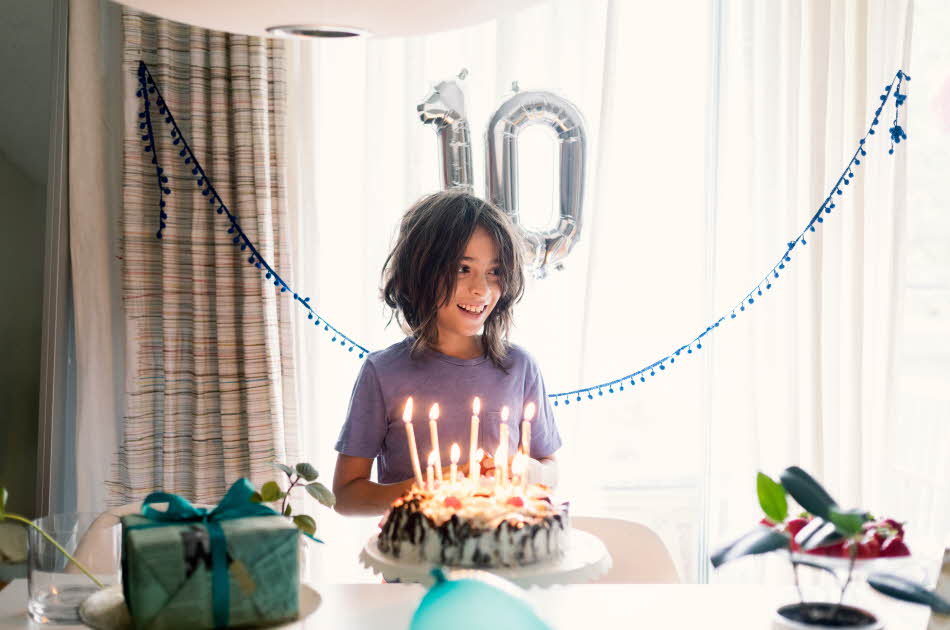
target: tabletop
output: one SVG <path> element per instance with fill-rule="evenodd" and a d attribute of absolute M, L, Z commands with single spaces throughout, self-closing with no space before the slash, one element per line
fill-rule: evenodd
<path fill-rule="evenodd" d="M 675 629 L 720 628 L 760 630 L 767 629 L 776 606 L 796 600 L 794 590 L 786 587 L 751 585 L 699 585 L 587 584 L 528 589 L 527 595 L 544 619 L 556 629 L 629 627 Z M 398 629 L 408 628 L 412 615 L 426 591 L 421 586 L 412 584 L 310 584 L 320 594 L 320 604 L 314 612 L 293 626 L 300 630 L 333 628 L 337 630 L 389 628 Z M 926 630 L 930 610 L 883 597 L 867 589 L 856 589 L 852 601 L 868 608 L 883 618 L 888 630 Z M 27 587 L 23 579 L 15 581 L 0 592 L 0 630 L 14 630 L 43 627 L 31 622 L 26 615 Z M 53 626 L 60 629 L 79 628 L 84 626 Z"/>

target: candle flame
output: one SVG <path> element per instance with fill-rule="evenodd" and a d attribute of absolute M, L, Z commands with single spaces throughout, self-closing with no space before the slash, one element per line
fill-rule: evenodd
<path fill-rule="evenodd" d="M 452 464 L 457 464 L 460 458 L 460 448 L 457 443 L 453 443 L 450 450 L 450 459 Z"/>
<path fill-rule="evenodd" d="M 485 453 L 483 449 L 479 448 L 476 452 L 475 457 L 475 463 L 476 463 L 480 464 L 481 462 L 484 458 Z"/>
<path fill-rule="evenodd" d="M 496 470 L 498 469 L 499 463 L 505 458 L 504 451 L 504 446 L 499 446 L 494 455 Z"/>
<path fill-rule="evenodd" d="M 436 453 L 434 450 L 429 453 L 427 463 L 428 466 L 435 466 L 437 460 L 436 459 Z"/>
<path fill-rule="evenodd" d="M 524 420 L 528 421 L 532 420 L 534 416 L 536 411 L 536 407 L 534 402 L 530 402 L 525 406 L 524 416 Z"/>
<path fill-rule="evenodd" d="M 413 405 L 413 401 L 412 397 L 409 397 L 406 402 L 403 415 L 403 421 L 406 423 L 410 423 L 412 420 Z"/>
<path fill-rule="evenodd" d="M 438 420 L 440 412 L 438 403 L 434 403 L 430 409 L 429 416 L 430 420 Z"/>
<path fill-rule="evenodd" d="M 503 423 L 507 423 L 508 422 L 509 414 L 509 410 L 508 406 L 503 406 L 501 410 L 501 418 Z"/>
<path fill-rule="evenodd" d="M 481 404 L 480 406 L 480 401 L 479 397 L 476 396 L 473 401 L 473 415 L 479 415 Z"/>

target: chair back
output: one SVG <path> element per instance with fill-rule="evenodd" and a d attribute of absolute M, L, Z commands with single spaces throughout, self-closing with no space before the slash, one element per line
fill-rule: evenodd
<path fill-rule="evenodd" d="M 571 516 L 571 527 L 590 533 L 598 537 L 605 545 L 612 558 L 612 566 L 609 572 L 593 583 L 642 583 L 671 584 L 680 583 L 680 579 L 670 553 L 661 539 L 652 529 L 640 523 L 614 518 Z"/>

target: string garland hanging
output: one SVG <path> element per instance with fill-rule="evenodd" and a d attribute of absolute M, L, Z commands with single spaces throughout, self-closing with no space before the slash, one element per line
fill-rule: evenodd
<path fill-rule="evenodd" d="M 908 137 L 899 123 L 900 108 L 908 97 L 900 91 L 904 80 L 910 81 L 911 77 L 898 70 L 891 82 L 885 86 L 871 123 L 835 184 L 801 231 L 790 241 L 777 261 L 754 287 L 717 319 L 686 343 L 649 364 L 618 378 L 589 386 L 547 394 L 555 406 L 577 403 L 617 392 L 622 392 L 668 369 L 684 358 L 703 348 L 703 342 L 724 323 L 735 319 L 767 294 L 791 263 L 793 250 L 800 245 L 806 247 L 808 235 L 816 231 L 836 206 L 845 189 L 855 177 L 855 170 L 867 155 L 866 141 L 874 135 L 884 108 L 893 96 L 895 117 L 889 130 L 890 140 L 889 154 L 893 154 L 895 146 Z M 158 157 L 152 114 L 152 94 L 159 114 L 164 117 L 173 145 L 179 148 L 178 155 L 191 170 L 191 174 L 212 208 L 227 221 L 227 230 L 234 245 L 248 254 L 247 262 L 260 270 L 265 280 L 270 281 L 283 293 L 288 293 L 307 313 L 308 320 L 331 337 L 330 341 L 338 344 L 361 359 L 371 351 L 334 326 L 310 304 L 311 297 L 303 297 L 293 290 L 261 254 L 217 192 L 183 134 L 145 63 L 140 61 L 138 69 L 138 88 L 135 96 L 142 98 L 142 111 L 138 114 L 144 153 L 150 153 L 159 193 L 159 216 L 156 237 L 161 240 L 167 227 L 168 209 L 165 198 L 173 193 Z"/>

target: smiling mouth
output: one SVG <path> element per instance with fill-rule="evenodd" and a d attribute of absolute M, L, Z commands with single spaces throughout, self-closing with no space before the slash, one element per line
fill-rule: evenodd
<path fill-rule="evenodd" d="M 457 307 L 465 312 L 477 315 L 483 313 L 488 306 L 484 304 L 480 305 L 469 305 L 457 304 Z"/>

